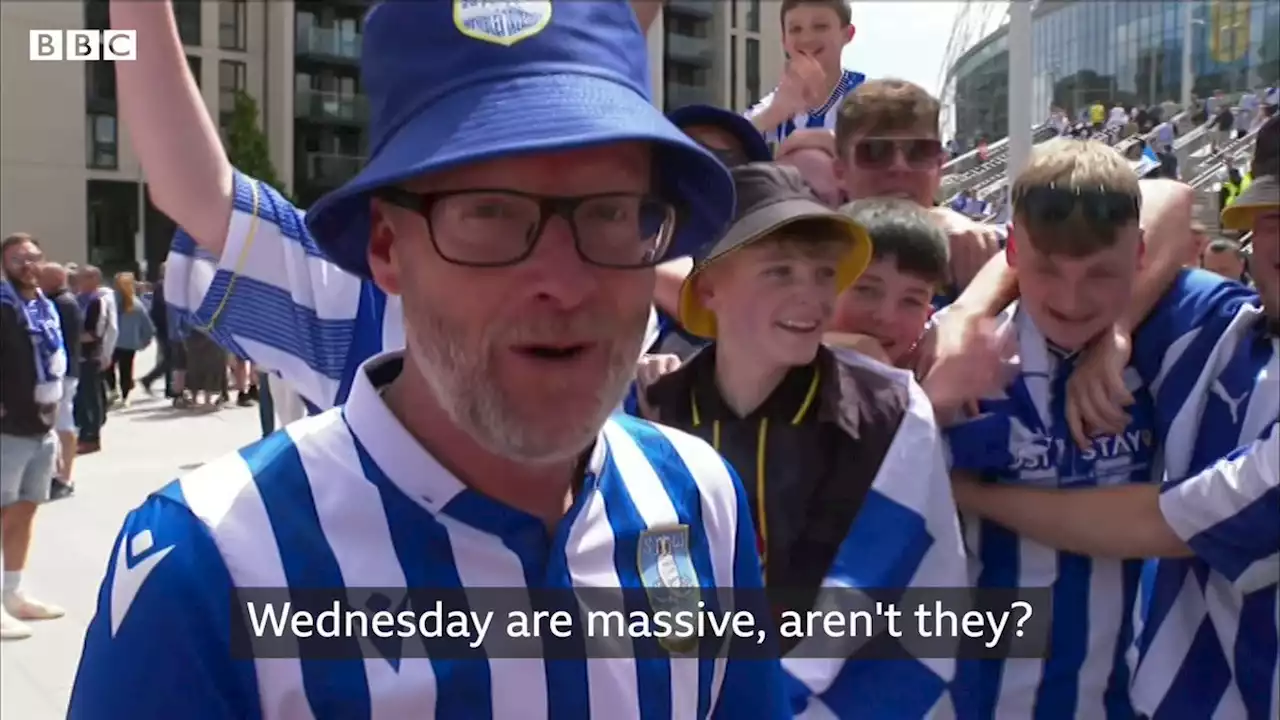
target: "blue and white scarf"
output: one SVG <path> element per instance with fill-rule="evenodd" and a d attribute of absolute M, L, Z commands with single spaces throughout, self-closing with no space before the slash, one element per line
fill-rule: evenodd
<path fill-rule="evenodd" d="M 0 281 L 0 303 L 13 307 L 18 320 L 30 335 L 36 374 L 35 402 L 42 404 L 52 404 L 60 401 L 63 391 L 62 380 L 66 373 L 67 361 L 59 317 L 55 305 L 37 290 L 35 299 L 24 300 L 8 280 Z"/>

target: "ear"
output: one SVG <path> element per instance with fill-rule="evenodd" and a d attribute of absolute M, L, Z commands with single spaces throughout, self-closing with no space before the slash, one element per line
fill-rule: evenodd
<path fill-rule="evenodd" d="M 1145 230 L 1139 228 L 1139 235 L 1136 252 L 1137 253 L 1138 267 L 1142 268 L 1144 264 L 1146 247 Z"/>
<path fill-rule="evenodd" d="M 370 239 L 367 259 L 373 280 L 377 286 L 389 295 L 399 295 L 401 290 L 401 279 L 398 256 L 395 250 L 395 231 L 385 205 L 379 199 L 372 199 L 370 211 L 371 216 Z"/>
<path fill-rule="evenodd" d="M 856 26 L 850 24 L 846 31 L 846 37 L 845 44 L 850 43 L 853 39 L 856 33 Z"/>
<path fill-rule="evenodd" d="M 1008 265 L 1012 268 L 1016 268 L 1016 260 L 1017 256 L 1014 227 L 1010 225 L 1006 243 L 1006 260 Z"/>

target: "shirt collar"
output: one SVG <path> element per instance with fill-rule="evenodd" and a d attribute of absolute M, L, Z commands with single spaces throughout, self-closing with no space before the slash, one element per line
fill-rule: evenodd
<path fill-rule="evenodd" d="M 346 403 L 342 408 L 344 419 L 360 445 L 387 478 L 409 497 L 433 513 L 443 512 L 448 503 L 467 490 L 466 485 L 442 465 L 404 426 L 386 404 L 382 392 L 403 370 L 403 354 L 402 350 L 379 354 L 367 360 L 358 368 Z M 598 475 L 604 470 L 608 453 L 603 429 L 599 434 L 586 466 L 586 475 Z"/>

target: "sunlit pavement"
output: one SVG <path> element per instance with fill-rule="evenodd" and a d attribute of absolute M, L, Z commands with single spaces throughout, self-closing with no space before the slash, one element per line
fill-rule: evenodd
<path fill-rule="evenodd" d="M 257 408 L 238 408 L 232 404 L 215 413 L 174 410 L 162 396 L 162 383 L 154 385 L 158 397 L 152 398 L 136 388 L 132 406 L 112 411 L 102 434 L 102 451 L 79 458 L 75 467 L 76 495 L 41 508 L 22 586 L 33 595 L 66 608 L 65 618 L 32 624 L 35 634 L 26 640 L 0 642 L 0 717 L 4 720 L 62 720 L 65 716 L 85 631 L 94 613 L 98 588 L 115 538 L 125 514 L 170 479 L 220 455 L 253 441 L 260 435 Z M 138 357 L 137 367 L 149 369 L 153 363 L 151 351 Z"/>

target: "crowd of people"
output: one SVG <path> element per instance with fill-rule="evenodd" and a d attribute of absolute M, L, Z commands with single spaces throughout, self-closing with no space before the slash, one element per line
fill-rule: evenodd
<path fill-rule="evenodd" d="M 161 286 L 155 290 L 129 272 L 118 272 L 107 285 L 100 267 L 46 260 L 38 238 L 18 231 L 0 242 L 4 279 L 0 286 L 0 335 L 4 343 L 0 361 L 0 414 L 3 493 L 3 602 L 0 606 L 0 640 L 29 638 L 33 630 L 28 621 L 54 619 L 64 614 L 62 608 L 27 595 L 20 584 L 32 535 L 31 526 L 35 505 L 75 495 L 75 458 L 102 451 L 102 430 L 113 410 L 128 408 L 138 389 L 152 397 L 156 383 L 163 380 L 164 394 L 178 410 L 202 406 L 214 410 L 231 400 L 230 389 L 237 388 L 236 404 L 249 407 L 259 399 L 257 382 L 249 377 L 250 363 L 230 355 L 200 331 L 181 313 L 168 313 Z M 155 342 L 158 351 L 155 367 L 139 377 L 135 371 L 136 356 Z M 263 423 L 264 436 L 275 428 L 268 395 Z"/>
<path fill-rule="evenodd" d="M 868 78 L 840 67 L 841 48 L 855 36 L 849 5 L 841 0 L 784 0 L 779 6 L 787 67 L 777 89 L 744 115 L 705 105 L 662 114 L 651 104 L 644 31 L 658 3 L 383 3 L 366 16 L 362 77 L 371 101 L 371 159 L 357 176 L 307 210 L 230 165 L 186 63 L 170 4 L 111 1 L 111 23 L 146 38 L 147 55 L 116 67 L 120 110 L 158 206 L 179 224 L 164 282 L 165 305 L 225 352 L 248 359 L 306 402 L 309 417 L 166 485 L 125 518 L 86 639 L 69 718 L 388 717 L 1048 718 L 1271 718 L 1276 715 L 1280 588 L 1280 339 L 1280 119 L 1260 131 L 1250 184 L 1223 213 L 1223 225 L 1255 232 L 1248 273 L 1223 261 L 1232 252 L 1193 226 L 1191 189 L 1171 180 L 1143 180 L 1108 143 L 1064 138 L 1042 144 L 1011 184 L 1011 225 L 985 225 L 935 201 L 945 157 L 938 100 L 909 81 Z M 785 642 L 774 660 L 708 651 L 684 657 L 475 659 L 310 655 L 266 659 L 235 656 L 235 591 L 258 589 L 699 588 L 712 605 L 747 601 L 713 589 L 768 590 L 797 612 L 841 602 L 843 588 L 1048 589 L 1053 599 L 1048 659 L 816 658 Z M 19 280 L 4 352 L 34 388 L 39 409 L 53 400 L 64 343 L 43 296 Z M 37 251 L 27 240 L 5 259 L 6 273 L 25 273 Z M 7 458 L 4 522 L 39 498 L 11 496 Z"/>

